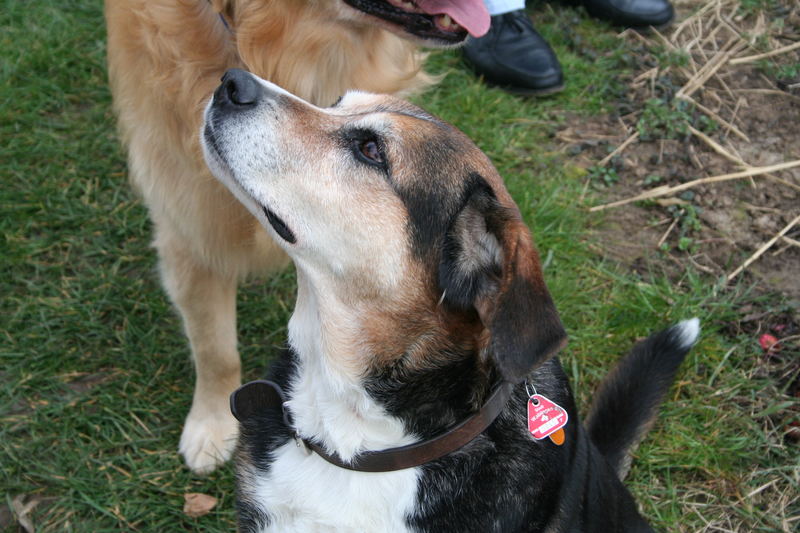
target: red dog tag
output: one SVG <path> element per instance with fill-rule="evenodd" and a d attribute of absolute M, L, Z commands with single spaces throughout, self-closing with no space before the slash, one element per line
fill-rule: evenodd
<path fill-rule="evenodd" d="M 563 408 L 543 396 L 538 394 L 534 394 L 529 398 L 528 405 L 528 427 L 530 432 L 534 439 L 539 440 L 543 439 L 558 431 L 566 425 L 568 420 L 568 414 Z"/>

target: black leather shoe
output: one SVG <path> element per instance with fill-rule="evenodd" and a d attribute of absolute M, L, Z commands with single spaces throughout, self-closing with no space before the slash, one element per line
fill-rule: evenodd
<path fill-rule="evenodd" d="M 491 26 L 487 34 L 479 38 L 470 38 L 463 48 L 464 57 L 478 75 L 483 76 L 486 82 L 500 87 L 514 94 L 529 95 L 542 95 L 557 92 L 563 88 L 563 77 L 560 65 L 552 49 L 534 28 L 528 14 L 523 10 L 519 10 L 491 17 Z"/>
<path fill-rule="evenodd" d="M 583 5 L 592 16 L 618 25 L 635 28 L 642 28 L 650 26 L 663 27 L 670 23 L 674 17 L 674 10 L 669 0 L 583 0 Z"/>

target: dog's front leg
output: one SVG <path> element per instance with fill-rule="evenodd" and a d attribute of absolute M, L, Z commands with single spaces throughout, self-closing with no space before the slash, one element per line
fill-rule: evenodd
<path fill-rule="evenodd" d="M 222 275 L 203 265 L 180 239 L 162 228 L 157 228 L 156 246 L 159 252 L 162 277 L 165 288 L 182 316 L 184 327 L 189 340 L 196 371 L 196 382 L 192 406 L 185 423 L 180 441 L 179 450 L 191 470 L 197 473 L 208 473 L 221 463 L 229 459 L 236 442 L 238 426 L 229 409 L 229 395 L 239 386 L 241 379 L 241 366 L 237 347 L 236 324 L 236 279 Z"/>

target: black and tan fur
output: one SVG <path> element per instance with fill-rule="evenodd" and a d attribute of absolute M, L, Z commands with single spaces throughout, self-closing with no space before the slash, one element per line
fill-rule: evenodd
<path fill-rule="evenodd" d="M 241 531 L 544 532 L 651 532 L 621 480 L 630 450 L 654 419 L 656 408 L 698 332 L 696 320 L 684 322 L 637 345 L 599 390 L 587 432 L 579 421 L 569 383 L 555 355 L 567 338 L 545 283 L 531 236 L 494 167 L 469 139 L 446 123 L 403 101 L 391 97 L 349 92 L 337 106 L 320 109 L 245 72 L 229 71 L 207 109 L 203 135 L 206 158 L 216 175 L 275 237 L 297 266 L 299 291 L 296 310 L 289 324 L 289 350 L 271 369 L 270 378 L 286 390 L 293 428 L 287 426 L 279 412 L 251 405 L 243 422 L 236 463 Z M 500 379 L 517 384 L 511 399 L 493 425 L 462 449 L 419 467 L 388 473 L 361 473 L 342 469 L 299 447 L 291 437 L 293 431 L 349 461 L 360 452 L 401 446 L 438 435 L 476 411 Z M 526 382 L 570 413 L 564 445 L 532 439 L 526 428 Z"/>

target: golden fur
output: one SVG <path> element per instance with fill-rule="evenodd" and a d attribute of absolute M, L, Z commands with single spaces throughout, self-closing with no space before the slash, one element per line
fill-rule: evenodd
<path fill-rule="evenodd" d="M 206 169 L 198 142 L 203 107 L 225 71 L 233 67 L 245 68 L 318 105 L 329 105 L 349 88 L 384 93 L 403 93 L 422 88 L 432 80 L 420 70 L 421 58 L 415 45 L 365 21 L 364 16 L 334 0 L 106 0 L 109 76 L 122 139 L 128 150 L 130 178 L 147 205 L 153 223 L 163 283 L 182 316 L 197 371 L 194 399 L 181 439 L 180 450 L 192 471 L 207 472 L 229 457 L 236 436 L 236 425 L 228 410 L 228 395 L 240 384 L 240 364 L 236 344 L 235 294 L 237 281 L 251 273 L 271 273 L 288 265 L 286 256 L 248 212 Z M 230 29 L 219 18 L 222 13 Z"/>

